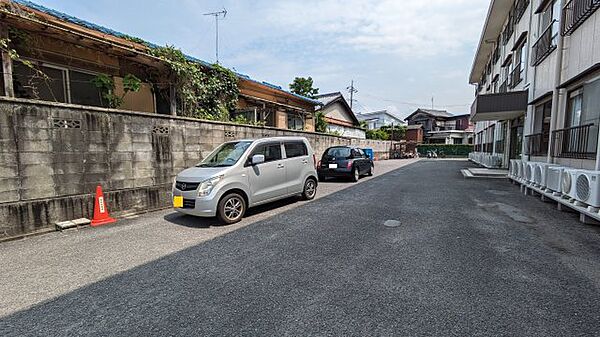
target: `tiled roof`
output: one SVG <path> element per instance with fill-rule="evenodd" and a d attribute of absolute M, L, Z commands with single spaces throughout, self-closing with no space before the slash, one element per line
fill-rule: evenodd
<path fill-rule="evenodd" d="M 333 92 L 335 93 L 331 93 L 323 94 L 315 96 L 315 99 L 322 103 L 324 105 L 326 105 L 334 101 L 343 95 L 339 92 Z"/>
<path fill-rule="evenodd" d="M 418 109 L 421 111 L 430 114 L 434 116 L 441 117 L 451 117 L 454 115 L 444 110 L 426 109 Z"/>
<path fill-rule="evenodd" d="M 64 21 L 79 25 L 80 26 L 120 38 L 129 39 L 131 36 L 100 25 L 95 24 L 90 22 L 73 16 L 35 3 L 27 0 L 12 0 L 16 3 L 50 15 Z M 321 105 L 319 101 L 293 93 L 283 89 L 281 86 L 274 85 L 267 82 L 256 80 L 247 75 L 235 72 L 238 77 L 270 87 L 277 90 L 294 96 L 298 98 L 316 105 Z M 207 67 L 212 67 L 210 63 L 189 55 L 185 55 L 188 60 L 199 63 Z M 151 48 L 155 48 L 159 47 L 158 45 L 144 41 L 144 44 Z"/>

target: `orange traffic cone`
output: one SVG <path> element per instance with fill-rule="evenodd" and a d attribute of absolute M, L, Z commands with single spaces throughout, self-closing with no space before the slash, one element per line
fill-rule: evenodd
<path fill-rule="evenodd" d="M 91 224 L 91 226 L 95 227 L 116 222 L 116 220 L 110 217 L 106 205 L 101 186 L 99 184 L 96 189 L 95 203 L 94 206 L 94 215 Z"/>

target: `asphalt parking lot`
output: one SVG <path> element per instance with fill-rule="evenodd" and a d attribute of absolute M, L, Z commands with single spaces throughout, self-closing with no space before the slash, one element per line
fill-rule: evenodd
<path fill-rule="evenodd" d="M 499 335 L 577 336 L 597 335 L 600 330 L 600 232 L 598 227 L 580 224 L 575 215 L 557 211 L 554 205 L 520 194 L 518 188 L 503 180 L 464 180 L 458 170 L 469 165 L 466 161 L 422 160 L 307 203 L 299 203 L 265 211 L 254 221 L 234 227 L 214 228 L 223 231 L 208 241 L 192 237 L 207 229 L 201 225 L 186 225 L 187 219 L 176 220 L 170 212 L 157 212 L 104 229 L 58 234 L 0 245 L 0 257 L 20 259 L 20 264 L 9 262 L 0 291 L 4 312 L 0 322 L 0 335 L 21 336 L 95 335 L 100 336 L 272 335 L 309 336 L 438 335 L 442 336 Z M 48 278 L 37 283 L 76 282 L 90 272 L 97 279 L 53 296 L 38 300 L 19 306 L 25 296 L 37 297 L 38 288 L 15 283 L 29 281 L 14 274 Z M 111 275 L 96 270 L 108 262 L 113 266 Z M 66 264 L 46 256 L 62 254 L 68 258 Z M 182 230 L 157 230 L 179 224 Z M 69 272 L 71 264 L 78 265 L 78 272 Z M 139 256 L 156 256 L 143 263 Z M 4 297 L 18 290 L 21 296 Z"/>
<path fill-rule="evenodd" d="M 245 219 L 238 224 L 227 226 L 220 226 L 216 219 L 204 219 L 181 215 L 170 209 L 146 214 L 130 219 L 121 219 L 116 225 L 52 233 L 17 241 L 0 243 L 0 263 L 2 267 L 0 287 L 0 317 L 74 290 L 97 281 L 223 235 L 300 206 L 306 203 L 293 198 L 249 210 Z M 359 184 L 368 182 L 376 177 L 412 163 L 416 160 L 376 161 L 375 177 L 362 177 Z M 315 200 L 353 186 L 351 182 L 339 179 L 328 181 L 319 185 Z"/>

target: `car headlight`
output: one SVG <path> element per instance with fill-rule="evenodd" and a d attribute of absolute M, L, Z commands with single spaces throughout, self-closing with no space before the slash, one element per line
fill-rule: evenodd
<path fill-rule="evenodd" d="M 222 180 L 224 176 L 220 175 L 201 182 L 198 188 L 198 197 L 202 197 L 207 196 L 211 193 L 213 189 L 218 183 L 218 182 Z"/>

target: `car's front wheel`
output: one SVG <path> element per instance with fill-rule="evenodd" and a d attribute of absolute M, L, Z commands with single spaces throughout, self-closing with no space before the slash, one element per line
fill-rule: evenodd
<path fill-rule="evenodd" d="M 317 183 L 315 179 L 313 178 L 308 178 L 305 183 L 302 195 L 303 200 L 311 200 L 315 198 L 317 189 Z"/>
<path fill-rule="evenodd" d="M 367 174 L 369 176 L 373 176 L 374 174 L 374 165 L 371 165 Z"/>
<path fill-rule="evenodd" d="M 243 217 L 245 213 L 247 206 L 245 200 L 242 196 L 237 193 L 230 193 L 221 199 L 218 205 L 218 217 L 220 221 L 226 224 L 231 224 L 239 222 Z"/>

